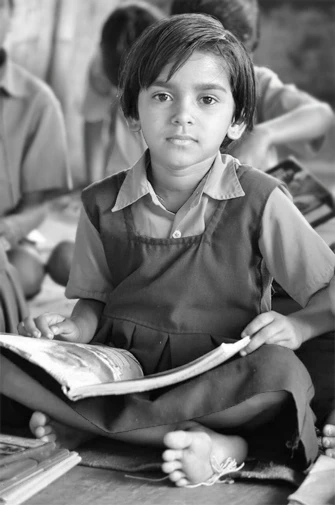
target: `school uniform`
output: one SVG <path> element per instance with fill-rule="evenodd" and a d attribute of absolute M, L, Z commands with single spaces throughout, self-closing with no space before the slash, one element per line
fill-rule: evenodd
<path fill-rule="evenodd" d="M 87 123 L 102 122 L 103 124 L 102 142 L 107 151 L 106 160 L 106 175 L 110 175 L 128 168 L 131 166 L 140 158 L 147 147 L 145 141 L 141 132 L 134 132 L 129 130 L 127 122 L 122 111 L 121 107 L 117 105 L 118 99 L 116 95 L 116 89 L 112 87 L 104 73 L 102 67 L 101 57 L 98 52 L 92 59 L 89 65 L 84 97 L 81 109 L 82 116 Z"/>
<path fill-rule="evenodd" d="M 4 216 L 14 210 L 19 203 L 23 195 L 32 192 L 63 188 L 68 190 L 71 186 L 71 178 L 68 164 L 64 121 L 59 103 L 49 86 L 6 57 L 4 64 L 0 68 L 0 216 Z"/>
<path fill-rule="evenodd" d="M 255 119 L 256 125 L 279 117 L 299 107 L 313 103 L 318 103 L 318 100 L 302 90 L 298 89 L 293 83 L 287 84 L 282 82 L 277 74 L 268 68 L 255 65 L 255 72 L 257 97 Z M 325 141 L 326 135 L 323 135 L 318 138 L 310 140 L 290 142 L 276 146 L 271 146 L 268 153 L 267 166 L 274 166 L 279 162 L 291 155 L 295 155 L 299 158 L 308 159 L 315 157 Z"/>
<path fill-rule="evenodd" d="M 217 156 L 213 165 L 184 206 L 175 214 L 167 211 L 145 175 L 149 160 L 148 151 L 133 168 L 94 184 L 83 192 L 84 210 L 78 228 L 75 255 L 66 292 L 67 296 L 100 300 L 106 304 L 94 342 L 103 342 L 127 349 L 137 357 L 147 375 L 184 364 L 217 347 L 220 343 L 238 340 L 243 329 L 258 313 L 270 310 L 272 271 L 282 270 L 282 282 L 304 306 L 315 291 L 328 285 L 334 273 L 335 261 L 331 252 L 306 223 L 279 188 L 280 183 L 268 175 L 243 165 L 230 156 Z M 294 420 L 287 431 L 282 431 L 282 444 L 298 449 L 305 466 L 315 458 L 317 451 L 312 412 L 309 403 L 313 395 L 313 387 L 308 372 L 292 350 L 278 346 L 266 345 L 244 358 L 236 357 L 206 374 L 178 385 L 149 393 L 90 399 L 70 404 L 74 409 L 99 427 L 102 433 L 114 433 L 196 419 L 211 413 L 224 410 L 263 392 L 284 390 L 290 393 Z M 320 266 L 307 276 L 307 287 L 301 282 L 296 286 L 294 269 L 300 246 L 299 237 L 306 241 L 318 241 L 316 248 L 321 255 Z M 290 224 L 296 223 L 296 251 L 284 244 L 284 256 L 290 257 L 287 277 L 279 257 L 272 258 L 272 253 L 288 222 L 281 221 L 282 199 L 289 206 Z M 270 225 L 273 229 L 270 241 L 264 231 Z"/>
<path fill-rule="evenodd" d="M 0 219 L 14 212 L 25 194 L 34 192 L 60 188 L 67 189 L 71 188 L 71 179 L 68 164 L 64 123 L 59 103 L 50 88 L 40 80 L 10 60 L 3 49 L 0 49 Z M 0 265 L 0 327 L 2 331 L 16 332 L 18 324 L 28 313 L 17 273 L 3 253 L 10 248 L 9 242 L 0 233 Z M 11 231 L 15 237 L 15 231 L 12 227 Z"/>

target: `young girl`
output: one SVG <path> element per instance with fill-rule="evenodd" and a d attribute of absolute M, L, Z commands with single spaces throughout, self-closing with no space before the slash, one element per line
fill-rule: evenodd
<path fill-rule="evenodd" d="M 251 130 L 255 103 L 254 75 L 252 64 L 242 44 L 216 20 L 208 16 L 195 14 L 177 16 L 160 22 L 148 29 L 133 47 L 123 69 L 121 102 L 125 116 L 136 127 L 141 128 L 149 149 L 134 167 L 90 186 L 83 193 L 84 206 L 77 233 L 75 257 L 66 296 L 80 298 L 71 317 L 49 314 L 25 320 L 19 327 L 20 334 L 85 342 L 104 342 L 131 351 L 141 363 L 146 374 L 162 371 L 190 361 L 219 345 L 249 335 L 253 338 L 243 354 L 198 377 L 177 385 L 148 393 L 90 399 L 74 402 L 67 400 L 58 389 L 27 374 L 6 358 L 2 360 L 2 394 L 36 411 L 29 424 L 35 436 L 75 446 L 88 436 L 102 435 L 123 441 L 164 447 L 162 468 L 177 486 L 209 484 L 244 461 L 255 434 L 270 434 L 277 444 L 265 443 L 269 459 L 283 453 L 304 469 L 316 458 L 317 447 L 310 401 L 314 391 L 308 373 L 293 351 L 305 341 L 331 329 L 333 320 L 330 308 L 330 282 L 334 275 L 335 257 L 291 203 L 276 180 L 219 152 L 219 148 L 240 137 L 246 128 Z M 270 311 L 271 278 L 276 278 L 305 308 L 288 317 Z M 315 253 L 319 259 L 317 266 L 308 259 Z"/>

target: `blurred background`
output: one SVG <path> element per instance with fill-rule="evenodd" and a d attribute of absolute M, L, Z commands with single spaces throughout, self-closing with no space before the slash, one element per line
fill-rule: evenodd
<path fill-rule="evenodd" d="M 71 165 L 75 187 L 81 186 L 85 180 L 83 156 L 82 129 L 83 118 L 80 113 L 88 64 L 97 46 L 102 23 L 106 16 L 123 0 L 15 0 L 15 9 L 12 25 L 7 44 L 13 59 L 50 84 L 62 105 L 66 122 Z M 335 61 L 334 57 L 335 37 L 335 0 L 259 0 L 262 13 L 261 27 L 261 41 L 254 58 L 255 64 L 268 66 L 277 73 L 284 82 L 293 83 L 320 99 L 326 101 L 335 109 Z M 324 165 L 333 164 L 335 159 L 335 123 L 317 161 L 320 171 Z M 150 0 L 155 4 L 168 13 L 170 0 Z"/>

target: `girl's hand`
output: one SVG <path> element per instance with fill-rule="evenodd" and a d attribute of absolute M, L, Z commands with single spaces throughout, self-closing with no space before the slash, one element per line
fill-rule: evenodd
<path fill-rule="evenodd" d="M 302 336 L 299 332 L 297 327 L 290 318 L 289 316 L 284 316 L 274 311 L 271 311 L 260 314 L 246 326 L 241 335 L 241 338 L 249 335 L 251 338 L 251 342 L 240 353 L 242 357 L 254 351 L 264 344 L 274 344 L 283 346 L 294 350 L 299 348 L 303 341 Z"/>
<path fill-rule="evenodd" d="M 36 318 L 28 317 L 24 319 L 24 321 L 20 322 L 18 326 L 18 332 L 20 335 L 38 338 L 54 339 L 75 342 L 80 341 L 80 329 L 73 320 L 54 313 L 46 313 Z"/>

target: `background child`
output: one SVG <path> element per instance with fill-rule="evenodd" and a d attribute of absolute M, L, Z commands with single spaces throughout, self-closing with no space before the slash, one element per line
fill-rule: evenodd
<path fill-rule="evenodd" d="M 318 152 L 334 119 L 333 111 L 329 105 L 320 101 L 291 84 L 284 84 L 274 72 L 268 68 L 255 65 L 255 70 L 257 89 L 256 124 L 252 133 L 243 136 L 241 142 L 235 143 L 229 152 L 241 161 L 260 169 L 265 170 L 275 165 L 281 160 L 293 154 L 300 158 L 310 158 Z M 173 0 L 171 6 L 171 14 L 196 13 L 203 13 L 215 16 L 222 24 L 242 41 L 251 55 L 255 52 L 259 44 L 260 32 L 260 16 L 258 0 Z"/>
<path fill-rule="evenodd" d="M 91 186 L 83 192 L 84 209 L 78 227 L 75 256 L 66 295 L 80 298 L 70 319 L 53 313 L 25 320 L 19 327 L 20 334 L 85 342 L 103 342 L 130 350 L 141 363 L 146 375 L 181 365 L 211 350 L 222 342 L 231 342 L 247 334 L 253 339 L 242 355 L 203 375 L 173 387 L 145 394 L 90 399 L 75 403 L 64 401 L 62 394 L 34 372 L 35 380 L 6 358 L 2 358 L 2 394 L 36 410 L 29 424 L 34 434 L 47 440 L 57 437 L 62 442 L 68 435 L 73 445 L 89 434 L 100 434 L 127 442 L 165 446 L 163 469 L 178 486 L 200 483 L 220 476 L 229 457 L 241 464 L 247 453 L 247 444 L 256 432 L 276 440 L 276 450 L 271 442 L 264 444 L 271 460 L 291 446 L 295 463 L 306 468 L 318 454 L 312 412 L 309 406 L 313 388 L 308 373 L 293 351 L 304 342 L 330 329 L 333 321 L 329 300 L 330 283 L 334 276 L 335 257 L 281 190 L 279 181 L 218 152 L 252 127 L 255 99 L 253 66 L 242 44 L 211 17 L 193 14 L 172 17 L 149 28 L 131 49 L 121 80 L 123 112 L 133 126 L 140 127 L 149 149 L 134 167 Z M 289 317 L 271 311 L 271 281 L 274 275 L 305 308 Z M 51 422 L 48 416 L 76 430 Z M 317 264 L 309 259 L 315 254 L 319 259 Z"/>
<path fill-rule="evenodd" d="M 36 253 L 23 239 L 44 220 L 46 213 L 46 204 L 52 192 L 69 190 L 71 183 L 67 157 L 65 128 L 60 105 L 50 88 L 44 83 L 11 61 L 3 46 L 10 26 L 13 2 L 5 0 L 1 3 L 0 48 L 0 244 L 17 270 L 21 284 L 27 297 L 31 297 L 39 291 L 44 275 L 44 266 Z"/>
<path fill-rule="evenodd" d="M 130 131 L 122 112 L 118 105 L 117 93 L 120 63 L 123 56 L 131 45 L 146 28 L 156 21 L 163 18 L 163 13 L 157 8 L 143 1 L 135 1 L 125 2 L 114 10 L 106 20 L 101 31 L 100 47 L 90 63 L 82 111 L 85 120 L 84 125 L 84 140 L 87 180 L 89 182 L 99 180 L 107 174 L 115 173 L 117 166 L 118 170 L 128 168 L 142 155 L 146 147 L 144 140 L 140 132 Z"/>

